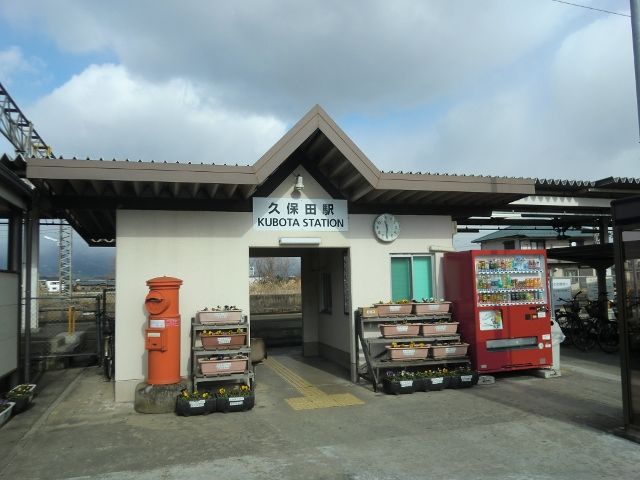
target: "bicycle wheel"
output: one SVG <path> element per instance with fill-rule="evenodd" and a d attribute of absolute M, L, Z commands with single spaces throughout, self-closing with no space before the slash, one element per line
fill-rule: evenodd
<path fill-rule="evenodd" d="M 112 339 L 110 335 L 105 342 L 105 355 L 103 359 L 103 369 L 105 377 L 109 381 L 113 379 L 114 375 L 115 366 L 114 351 L 114 347 Z"/>
<path fill-rule="evenodd" d="M 619 345 L 619 336 L 617 322 L 608 321 L 602 325 L 598 333 L 597 341 L 599 346 L 604 352 L 609 353 L 614 353 L 618 351 Z"/>
<path fill-rule="evenodd" d="M 580 320 L 579 324 L 572 330 L 572 342 L 577 348 L 583 351 L 588 351 L 594 348 L 597 342 L 597 337 L 594 331 L 592 318 L 584 321 Z"/>

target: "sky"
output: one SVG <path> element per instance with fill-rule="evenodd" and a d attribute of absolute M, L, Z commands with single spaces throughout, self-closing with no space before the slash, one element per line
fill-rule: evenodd
<path fill-rule="evenodd" d="M 611 176 L 640 177 L 639 142 L 628 0 L 574 0 L 581 5 L 619 13 L 607 13 L 551 0 L 385 0 L 194 1 L 0 0 L 0 80 L 57 156 L 251 165 L 314 105 L 319 103 L 380 170 L 590 180 Z M 10 145 L 0 143 L 2 151 L 12 152 Z"/>

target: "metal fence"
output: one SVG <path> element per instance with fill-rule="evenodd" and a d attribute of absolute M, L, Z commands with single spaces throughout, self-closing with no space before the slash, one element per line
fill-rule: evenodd
<path fill-rule="evenodd" d="M 85 365 L 98 363 L 101 358 L 102 346 L 101 324 L 105 314 L 114 315 L 114 291 L 106 290 L 68 296 L 60 295 L 47 295 L 34 298 L 38 305 L 37 314 L 32 318 L 29 345 L 30 371 L 36 373 L 49 369 L 62 368 L 80 364 Z M 24 329 L 21 343 L 24 345 Z"/>
<path fill-rule="evenodd" d="M 301 293 L 294 293 L 276 294 L 271 293 L 267 294 L 250 294 L 250 314 L 290 313 L 294 313 L 301 312 Z"/>

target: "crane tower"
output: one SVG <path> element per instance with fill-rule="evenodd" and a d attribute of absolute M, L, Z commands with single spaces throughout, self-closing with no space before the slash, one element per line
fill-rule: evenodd
<path fill-rule="evenodd" d="M 14 147 L 16 153 L 28 157 L 37 157 L 44 158 L 53 157 L 52 149 L 47 145 L 35 129 L 32 123 L 25 116 L 0 82 L 0 131 Z M 59 236 L 59 271 L 60 291 L 67 295 L 71 293 L 72 284 L 71 271 L 72 247 L 72 228 L 65 222 L 61 222 Z"/>

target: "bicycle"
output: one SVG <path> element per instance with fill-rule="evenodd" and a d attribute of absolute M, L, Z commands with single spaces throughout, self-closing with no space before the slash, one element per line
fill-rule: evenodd
<path fill-rule="evenodd" d="M 104 313 L 101 316 L 101 324 L 103 340 L 102 362 L 103 372 L 108 382 L 114 378 L 115 368 L 115 319 Z"/>
<path fill-rule="evenodd" d="M 606 353 L 614 353 L 618 351 L 619 347 L 619 335 L 617 319 L 611 320 L 608 317 L 608 313 L 604 317 L 601 315 L 600 302 L 592 302 L 593 304 L 591 312 L 596 313 L 596 330 L 597 336 L 596 340 L 599 347 Z M 612 306 L 612 302 L 607 301 L 607 309 Z"/>
<path fill-rule="evenodd" d="M 603 300 L 589 301 L 585 307 L 588 317 L 581 319 L 578 329 L 573 330 L 573 341 L 575 346 L 581 350 L 585 351 L 592 350 L 597 344 L 605 353 L 613 353 L 617 351 L 619 343 L 619 337 L 617 323 L 609 320 L 607 316 L 601 315 Z M 609 306 L 607 300 L 607 307 Z"/>
<path fill-rule="evenodd" d="M 577 297 L 582 291 L 578 291 L 571 300 L 560 298 L 558 299 L 564 303 L 561 309 L 555 309 L 555 319 L 562 331 L 565 337 L 564 341 L 562 343 L 565 345 L 571 345 L 573 342 L 574 333 L 573 332 L 581 328 L 581 320 L 579 315 L 580 311 L 580 306 Z"/>

